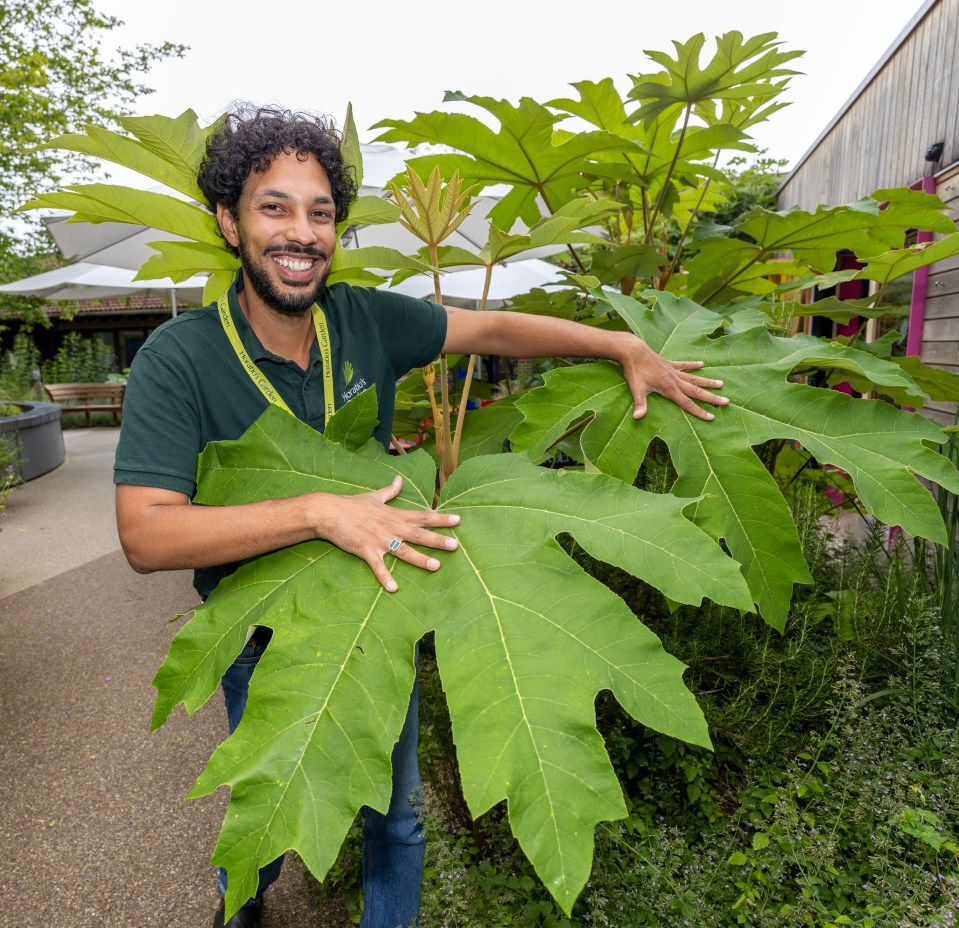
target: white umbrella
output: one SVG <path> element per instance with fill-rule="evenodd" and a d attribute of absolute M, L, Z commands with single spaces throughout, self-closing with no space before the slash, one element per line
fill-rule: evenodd
<path fill-rule="evenodd" d="M 171 233 L 139 225 L 113 222 L 93 223 L 68 221 L 72 214 L 64 213 L 46 217 L 42 219 L 66 261 L 82 261 L 89 264 L 137 270 L 151 257 L 159 253 L 148 243 L 166 240 L 186 240 Z"/>
<path fill-rule="evenodd" d="M 175 314 L 177 296 L 184 303 L 201 304 L 206 277 L 198 275 L 176 285 L 170 278 L 146 281 L 133 279 L 136 272 L 130 269 L 87 263 L 78 263 L 46 272 L 0 286 L 0 292 L 20 296 L 34 296 L 54 301 L 71 300 L 96 300 L 148 294 L 152 291 L 168 291 L 173 299 L 173 309 Z"/>
<path fill-rule="evenodd" d="M 514 260 L 507 264 L 497 264 L 493 268 L 488 296 L 488 301 L 501 302 L 539 287 L 554 283 L 562 283 L 564 279 L 559 268 L 546 262 L 534 258 L 523 260 Z M 480 302 L 482 296 L 486 273 L 485 267 L 470 267 L 441 275 L 440 287 L 443 298 Z M 416 275 L 389 289 L 411 296 L 432 298 L 434 294 L 432 275 Z"/>

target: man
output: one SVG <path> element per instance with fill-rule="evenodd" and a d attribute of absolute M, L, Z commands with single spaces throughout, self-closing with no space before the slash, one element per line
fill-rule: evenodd
<path fill-rule="evenodd" d="M 660 392 L 700 419 L 714 418 L 695 401 L 723 404 L 726 400 L 705 390 L 722 384 L 690 373 L 699 362 L 667 362 L 632 334 L 606 332 L 554 319 L 507 313 L 475 314 L 379 291 L 325 283 L 336 242 L 335 223 L 347 213 L 356 191 L 333 128 L 322 119 L 273 109 L 233 112 L 209 142 L 197 182 L 215 212 L 224 240 L 241 257 L 242 269 L 221 308 L 215 305 L 180 316 L 160 327 L 138 352 L 129 380 L 115 470 L 118 528 L 127 559 L 138 572 L 194 567 L 196 590 L 204 597 L 243 560 L 310 539 L 324 539 L 365 561 L 387 592 L 398 588 L 383 559 L 388 552 L 408 563 L 433 572 L 441 566 L 427 549 L 455 549 L 456 541 L 433 530 L 457 524 L 456 516 L 396 509 L 388 505 L 401 489 L 400 479 L 374 492 L 349 496 L 321 493 L 230 507 L 192 506 L 197 458 L 208 441 L 237 439 L 272 400 L 286 404 L 292 413 L 322 431 L 328 408 L 361 381 L 376 388 L 380 422 L 375 435 L 388 446 L 396 379 L 442 352 L 528 357 L 574 355 L 618 360 L 632 391 L 636 419 L 645 413 L 647 391 Z M 393 798 L 387 815 L 364 809 L 364 928 L 389 928 L 414 923 L 418 911 L 423 859 L 422 833 L 408 799 L 420 786 L 416 757 L 417 722 L 415 689 L 406 722 L 393 756 Z M 236 728 L 245 707 L 250 676 L 271 635 L 260 627 L 223 680 L 230 730 Z M 279 872 L 280 860 L 262 869 L 257 896 L 226 923 L 233 928 L 259 926 L 262 894 Z M 317 338 L 328 333 L 332 356 L 326 359 Z M 213 925 L 224 925 L 222 900 Z M 219 890 L 225 893 L 227 875 L 220 873 Z M 314 303 L 326 316 L 318 321 Z"/>

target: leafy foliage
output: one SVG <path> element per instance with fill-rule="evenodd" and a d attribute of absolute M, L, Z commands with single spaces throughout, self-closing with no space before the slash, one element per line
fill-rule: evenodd
<path fill-rule="evenodd" d="M 210 273 L 203 297 L 212 301 L 228 288 L 240 263 L 226 248 L 213 215 L 196 186 L 196 175 L 207 137 L 219 123 L 200 128 L 195 112 L 188 110 L 175 119 L 159 115 L 119 120 L 128 135 L 94 127 L 81 134 L 71 133 L 50 141 L 46 148 L 64 149 L 129 167 L 188 197 L 187 201 L 168 194 L 105 184 L 77 185 L 34 197 L 20 209 L 54 208 L 73 212 L 70 221 L 131 223 L 174 234 L 177 240 L 152 243 L 158 252 L 140 270 L 136 279 L 171 278 L 178 283 L 198 273 Z M 367 285 L 381 283 L 383 278 L 364 269 L 371 267 L 392 270 L 399 268 L 420 272 L 430 269 L 428 264 L 388 248 L 377 247 L 353 250 L 337 249 L 328 282 L 348 281 Z M 376 223 L 396 221 L 398 209 L 376 197 L 358 197 L 348 217 L 343 217 L 336 226 L 341 233 L 352 222 Z M 359 150 L 352 140 L 356 128 L 348 116 L 345 150 Z"/>
<path fill-rule="evenodd" d="M 936 928 L 950 924 L 959 888 L 953 845 L 959 832 L 959 794 L 954 709 L 939 697 L 942 639 L 905 546 L 887 552 L 883 531 L 873 532 L 862 547 L 837 545 L 827 535 L 807 486 L 795 514 L 815 583 L 800 593 L 786 634 L 760 628 L 749 618 L 715 606 L 670 612 L 644 584 L 576 554 L 589 572 L 614 589 L 662 635 L 664 645 L 690 665 L 689 682 L 704 709 L 716 747 L 713 755 L 641 728 L 611 701 L 599 700 L 596 714 L 631 808 L 627 821 L 597 828 L 595 864 L 586 888 L 568 919 L 551 902 L 496 813 L 486 816 L 473 831 L 446 784 L 453 764 L 451 736 L 428 651 L 421 663 L 421 753 L 431 788 L 426 795 L 427 871 L 421 919 L 441 928 L 471 928 L 476 925 L 569 928 L 678 924 L 794 928 L 813 918 L 817 924 Z M 845 641 L 815 611 L 826 590 L 854 601 L 856 636 Z"/>
<path fill-rule="evenodd" d="M 30 234 L 25 241 L 0 229 L 0 281 L 7 282 L 18 280 L 50 269 L 50 262 L 43 256 L 53 246 L 48 242 L 49 236 L 45 233 Z M 6 318 L 19 318 L 22 330 L 29 331 L 34 325 L 50 325 L 43 308 L 44 299 L 4 295 L 0 312 L 0 333 L 8 327 L 2 321 Z"/>
<path fill-rule="evenodd" d="M 136 98 L 151 91 L 136 79 L 161 59 L 181 56 L 186 47 L 168 42 L 119 50 L 111 57 L 104 52 L 103 42 L 121 20 L 97 13 L 93 0 L 6 0 L 0 7 L 0 232 L 0 282 L 7 282 L 51 269 L 52 241 L 36 222 L 21 220 L 17 229 L 8 222 L 15 208 L 31 195 L 55 188 L 65 176 L 90 171 L 95 163 L 79 148 L 71 153 L 41 147 L 49 138 L 62 133 L 76 133 L 86 124 L 92 134 L 98 131 L 95 126 L 116 124 Z M 4 297 L 4 310 L 19 317 L 25 326 L 48 324 L 39 299 Z"/>
<path fill-rule="evenodd" d="M 698 708 L 681 683 L 682 668 L 611 592 L 575 571 L 554 538 L 571 532 L 586 549 L 652 582 L 678 601 L 698 601 L 704 596 L 745 608 L 749 596 L 734 564 L 681 514 L 688 501 L 643 493 L 607 477 L 546 471 L 517 455 L 473 458 L 456 472 L 442 492 L 439 508 L 463 514 L 457 554 L 445 560 L 442 598 L 422 571 L 395 564 L 402 592 L 388 597 L 362 563 L 323 541 L 296 546 L 249 563 L 223 582 L 176 638 L 157 676 L 156 725 L 180 700 L 192 711 L 206 700 L 244 643 L 250 624 L 267 624 L 275 634 L 253 681 L 247 712 L 235 734 L 216 750 L 193 795 L 231 784 L 232 801 L 214 859 L 230 870 L 230 906 L 241 904 L 255 889 L 257 867 L 294 846 L 316 875 L 326 873 L 357 810 L 363 803 L 385 810 L 389 800 L 389 755 L 401 727 L 412 681 L 414 644 L 435 627 L 439 664 L 450 700 L 466 797 L 475 816 L 507 798 L 514 833 L 561 905 L 570 907 L 588 875 L 595 822 L 625 814 L 617 783 L 592 723 L 594 698 L 607 688 L 643 723 L 699 744 L 709 744 Z M 213 506 L 320 490 L 353 493 L 381 486 L 399 472 L 405 477 L 403 504 L 422 507 L 432 500 L 436 468 L 424 453 L 398 458 L 377 456 L 372 445 L 353 453 L 271 407 L 240 441 L 210 444 L 200 461 L 198 502 Z M 370 431 L 374 411 L 367 397 L 365 419 L 348 405 L 333 418 L 348 415 L 347 435 Z M 542 654 L 553 653 L 550 672 L 544 673 Z M 302 605 L 322 601 L 321 615 Z"/>
<path fill-rule="evenodd" d="M 0 399 L 9 400 L 25 400 L 34 396 L 34 388 L 33 372 L 41 367 L 39 353 L 29 335 L 22 330 L 14 336 L 12 349 L 0 355 Z"/>
<path fill-rule="evenodd" d="M 679 476 L 673 492 L 700 499 L 693 519 L 713 537 L 724 541 L 740 563 L 760 612 L 777 628 L 784 627 L 794 582 L 809 582 L 791 516 L 773 480 L 751 448 L 776 437 L 797 440 L 821 462 L 834 464 L 850 474 L 866 507 L 886 523 L 901 525 L 909 532 L 942 541 L 946 539 L 937 507 L 914 475 L 921 475 L 950 487 L 959 487 L 959 476 L 943 457 L 927 448 L 926 442 L 941 444 L 946 437 L 932 422 L 877 401 L 857 401 L 844 394 L 787 382 L 789 372 L 812 357 L 824 363 L 858 364 L 876 380 L 889 379 L 909 388 L 900 367 L 806 337 L 776 338 L 760 327 L 707 340 L 718 326 L 715 314 L 667 294 L 656 294 L 652 309 L 622 298 L 615 303 L 635 331 L 668 358 L 702 357 L 710 374 L 723 380 L 735 401 L 719 412 L 717 422 L 704 425 L 666 402 L 649 408 L 649 429 L 637 429 L 628 414 L 628 392 L 617 370 L 610 364 L 586 365 L 546 375 L 546 388 L 529 393 L 518 404 L 526 419 L 510 436 L 518 448 L 541 456 L 571 422 L 593 416 L 580 433 L 578 458 L 630 484 L 641 466 L 653 433 L 666 441 Z"/>
<path fill-rule="evenodd" d="M 486 186 L 498 183 L 509 183 L 514 188 L 489 214 L 490 221 L 508 232 L 518 217 L 531 227 L 542 218 L 535 199 L 540 196 L 551 211 L 555 211 L 573 199 L 580 173 L 587 168 L 591 157 L 598 150 L 636 150 L 635 144 L 604 132 L 581 133 L 556 144 L 553 138 L 553 125 L 561 118 L 535 101 L 525 97 L 518 106 L 486 97 L 449 93 L 446 100 L 465 100 L 481 107 L 499 120 L 502 129 L 496 134 L 477 118 L 460 114 L 420 114 L 412 121 L 384 120 L 373 128 L 394 127 L 378 138 L 383 141 L 438 141 L 461 150 L 469 155 L 442 154 L 410 159 L 409 166 L 423 175 L 438 166 L 447 177 L 457 170 L 465 183 Z"/>
<path fill-rule="evenodd" d="M 78 332 L 70 332 L 66 336 L 55 358 L 44 362 L 41 366 L 42 379 L 47 383 L 93 383 L 102 382 L 107 379 L 107 375 L 116 371 L 116 359 L 107 345 L 95 338 L 85 338 Z"/>

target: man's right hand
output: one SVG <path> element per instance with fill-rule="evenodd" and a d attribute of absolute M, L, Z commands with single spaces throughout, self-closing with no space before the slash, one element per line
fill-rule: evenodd
<path fill-rule="evenodd" d="M 410 510 L 400 509 L 387 505 L 402 491 L 402 478 L 398 475 L 389 485 L 378 490 L 356 495 L 314 494 L 321 497 L 317 535 L 347 552 L 363 559 L 386 590 L 395 593 L 397 585 L 384 560 L 390 554 L 407 563 L 432 571 L 439 569 L 440 561 L 416 549 L 415 545 L 451 551 L 458 547 L 456 539 L 434 532 L 430 528 L 453 527 L 460 523 L 459 516 L 440 513 L 433 510 Z"/>

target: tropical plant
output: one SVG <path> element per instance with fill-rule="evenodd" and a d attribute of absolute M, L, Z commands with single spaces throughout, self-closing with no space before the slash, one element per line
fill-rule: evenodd
<path fill-rule="evenodd" d="M 911 191 L 882 191 L 848 206 L 778 212 L 757 206 L 726 228 L 700 221 L 728 183 L 718 164 L 723 150 L 750 151 L 747 129 L 779 108 L 792 58 L 770 34 L 749 39 L 729 32 L 701 67 L 702 35 L 652 57 L 665 70 L 636 77 L 625 101 L 610 81 L 575 84 L 580 99 L 510 102 L 454 94 L 497 119 L 498 131 L 465 114 L 434 113 L 383 123 L 385 141 L 444 142 L 459 152 L 414 159 L 393 188 L 396 203 L 361 198 L 342 225 L 399 219 L 426 242 L 419 255 L 337 249 L 332 278 L 377 283 L 370 266 L 394 275 L 471 264 L 486 266 L 542 243 L 569 246 L 569 284 L 558 296 L 537 292 L 522 301 L 524 310 L 574 315 L 596 325 L 629 327 L 668 358 L 704 357 L 709 372 L 724 379 L 733 402 L 708 425 L 654 398 L 643 424 L 632 422 L 629 393 L 615 365 L 597 362 L 558 370 L 518 401 L 462 416 L 466 397 L 453 395 L 444 372 L 426 371 L 426 395 L 411 387 L 402 402 L 426 404 L 439 425 L 439 468 L 425 451 L 385 458 L 367 441 L 375 415 L 373 395 L 361 395 L 333 416 L 323 436 L 269 408 L 240 441 L 212 444 L 200 459 L 197 502 L 220 506 L 320 489 L 357 493 L 405 476 L 401 506 L 436 506 L 462 514 L 458 553 L 445 559 L 443 587 L 402 563 L 394 566 L 402 591 L 388 597 L 359 561 L 320 541 L 256 558 L 225 580 L 179 632 L 157 677 L 156 725 L 181 701 L 192 712 L 209 697 L 255 623 L 275 629 L 240 726 L 216 751 L 191 795 L 231 785 L 231 802 L 213 860 L 230 871 L 228 911 L 253 894 L 257 868 L 292 846 L 322 878 L 361 804 L 386 809 L 390 759 L 413 681 L 415 642 L 431 629 L 450 710 L 466 802 L 475 817 L 506 799 L 512 829 L 551 894 L 568 913 L 589 875 L 595 825 L 627 811 L 595 724 L 595 696 L 609 689 L 636 720 L 693 744 L 710 744 L 702 715 L 682 680 L 682 667 L 617 597 L 577 568 L 556 540 L 568 534 L 593 555 L 647 581 L 677 604 L 710 599 L 784 627 L 794 584 L 810 580 L 797 532 L 782 494 L 755 449 L 771 442 L 795 442 L 819 463 L 843 468 L 865 509 L 917 536 L 946 541 L 942 516 L 917 475 L 957 493 L 959 471 L 933 448 L 946 440 L 934 423 L 880 400 L 866 400 L 800 383 L 797 371 L 855 377 L 875 391 L 920 405 L 927 387 L 956 392 L 957 378 L 845 344 L 789 334 L 788 319 L 812 311 L 797 295 L 853 276 L 876 282 L 876 295 L 854 307 L 858 316 L 881 314 L 884 288 L 896 274 L 959 250 L 959 236 L 935 197 Z M 193 241 L 161 244 L 139 276 L 183 278 L 209 270 L 208 298 L 224 290 L 238 265 L 223 248 L 209 210 L 168 197 L 98 184 L 40 197 L 29 205 L 73 209 L 78 220 L 142 222 Z M 132 138 L 96 131 L 53 142 L 131 166 L 196 198 L 194 170 L 205 131 L 189 111 L 174 121 L 160 117 L 123 121 Z M 442 246 L 443 235 L 470 206 L 463 189 L 502 183 L 511 188 L 492 210 L 488 245 L 476 256 Z M 669 493 L 652 494 L 633 485 L 654 437 L 667 447 L 677 478 Z M 586 466 L 583 473 L 534 467 L 559 448 Z M 904 250 L 907 231 L 919 227 L 946 234 L 937 244 Z M 578 134 L 556 126 L 572 114 L 596 127 Z M 862 270 L 835 272 L 839 253 L 853 252 Z M 348 118 L 345 151 L 360 170 L 355 133 Z M 849 308 L 827 303 L 814 311 L 848 315 Z"/>

